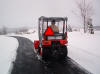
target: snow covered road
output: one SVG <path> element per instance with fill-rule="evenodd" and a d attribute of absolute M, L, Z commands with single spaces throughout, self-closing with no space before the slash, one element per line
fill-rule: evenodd
<path fill-rule="evenodd" d="M 15 37 L 18 39 L 19 43 L 19 47 L 18 47 L 16 59 L 13 65 L 13 68 L 11 74 L 92 74 L 86 70 L 80 66 L 80 65 L 70 58 L 68 58 L 64 61 L 56 62 L 49 62 L 45 63 L 38 60 L 35 53 L 33 51 L 33 41 L 32 43 L 29 39 L 21 37 Z"/>

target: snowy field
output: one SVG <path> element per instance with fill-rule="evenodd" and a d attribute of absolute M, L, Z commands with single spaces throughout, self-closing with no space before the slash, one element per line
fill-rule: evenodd
<path fill-rule="evenodd" d="M 100 74 L 100 69 L 99 71 L 100 67 L 100 43 L 99 45 L 100 41 L 100 31 L 95 31 L 95 34 L 87 34 L 87 33 L 85 34 L 81 32 L 69 32 L 68 35 L 68 56 L 74 60 L 78 63 L 83 67 L 94 74 Z M 0 73 L 5 74 L 7 74 L 7 71 L 9 71 L 9 67 L 12 65 L 10 65 L 12 60 L 15 60 L 13 59 L 12 59 L 12 55 L 15 54 L 15 50 L 17 49 L 18 45 L 18 43 L 16 39 L 11 37 L 0 36 L 0 50 L 2 51 L 1 53 L 3 54 L 0 54 L 0 57 L 3 57 L 0 62 Z M 38 40 L 38 33 L 36 30 L 36 32 L 31 34 L 15 35 L 13 36 L 19 36 L 29 38 L 31 41 Z"/>
<path fill-rule="evenodd" d="M 86 34 L 78 32 L 76 32 L 68 33 L 68 38 L 69 44 L 68 42 L 69 57 L 70 57 L 77 62 L 86 69 L 93 73 L 94 74 L 100 74 L 100 31 L 96 31 L 95 34 Z"/>
<path fill-rule="evenodd" d="M 0 36 L 0 74 L 9 74 L 10 71 L 12 66 L 12 61 L 16 60 L 15 59 L 16 54 L 16 50 L 18 47 L 18 43 L 17 39 L 16 39 L 12 37 Z"/>

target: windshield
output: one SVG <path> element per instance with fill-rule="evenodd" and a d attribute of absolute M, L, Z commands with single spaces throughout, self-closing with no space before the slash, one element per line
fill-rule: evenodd
<path fill-rule="evenodd" d="M 63 25 L 64 27 L 63 23 L 65 22 L 61 21 L 59 22 L 55 22 L 55 24 L 52 24 L 52 22 L 47 22 L 49 23 L 45 22 L 43 24 L 43 34 L 47 28 L 47 23 L 49 28 L 50 26 L 54 32 L 63 33 Z"/>

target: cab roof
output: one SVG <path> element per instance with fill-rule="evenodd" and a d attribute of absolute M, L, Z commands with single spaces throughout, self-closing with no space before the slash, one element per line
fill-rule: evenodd
<path fill-rule="evenodd" d="M 65 21 L 66 20 L 67 22 L 67 17 L 47 17 L 41 16 L 39 19 L 39 21 L 43 20 L 43 21 L 47 22 L 46 21 L 50 22 L 54 20 L 55 20 L 55 22 Z"/>

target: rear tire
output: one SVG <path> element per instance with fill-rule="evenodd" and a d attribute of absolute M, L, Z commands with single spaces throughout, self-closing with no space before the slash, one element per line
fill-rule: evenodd
<path fill-rule="evenodd" d="M 45 60 L 62 60 L 66 58 L 68 53 L 67 48 L 66 46 L 61 46 L 59 47 L 54 47 L 56 48 L 48 47 L 43 47 L 42 52 L 42 59 Z"/>
<path fill-rule="evenodd" d="M 62 54 L 61 55 L 59 60 L 62 60 L 66 58 L 68 54 L 67 46 L 62 46 L 61 49 Z"/>
<path fill-rule="evenodd" d="M 50 54 L 51 56 L 50 48 L 49 47 L 43 47 L 42 52 L 42 59 L 46 61 L 47 60 L 51 59 L 51 58 Z"/>

